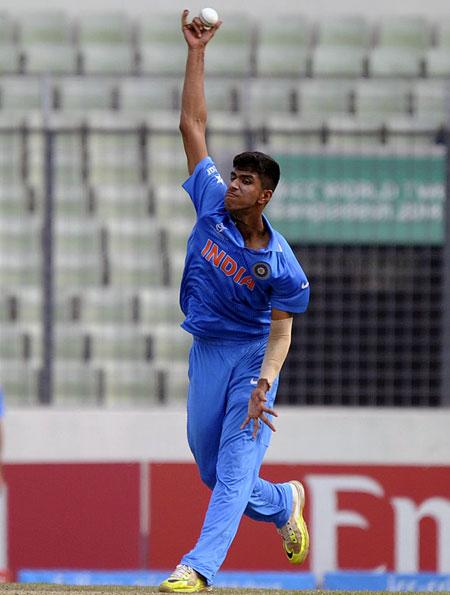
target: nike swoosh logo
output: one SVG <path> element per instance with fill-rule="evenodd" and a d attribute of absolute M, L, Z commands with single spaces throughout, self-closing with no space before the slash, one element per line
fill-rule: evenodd
<path fill-rule="evenodd" d="M 258 380 L 254 378 L 253 378 L 250 380 L 250 384 L 256 386 L 258 382 Z"/>
<path fill-rule="evenodd" d="M 301 287 L 301 289 L 305 289 L 309 286 L 309 282 L 302 282 Z"/>

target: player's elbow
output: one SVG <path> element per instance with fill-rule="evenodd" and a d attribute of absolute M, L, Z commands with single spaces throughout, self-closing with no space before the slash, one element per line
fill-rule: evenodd
<path fill-rule="evenodd" d="M 188 136 L 192 134 L 200 133 L 204 134 L 206 130 L 206 118 L 190 116 L 182 112 L 180 117 L 179 128 L 180 131 L 183 136 Z"/>

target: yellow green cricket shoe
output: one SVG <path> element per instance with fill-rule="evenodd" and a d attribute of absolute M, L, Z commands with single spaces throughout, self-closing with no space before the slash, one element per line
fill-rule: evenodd
<path fill-rule="evenodd" d="M 286 524 L 282 527 L 278 529 L 278 533 L 282 536 L 284 549 L 289 562 L 293 564 L 299 564 L 303 563 L 307 556 L 309 548 L 309 536 L 307 527 L 303 517 L 303 511 L 305 503 L 305 493 L 303 485 L 298 481 L 294 480 L 289 482 L 293 491 L 293 510 Z"/>
<path fill-rule="evenodd" d="M 188 593 L 205 592 L 213 590 L 207 584 L 206 580 L 202 577 L 198 575 L 196 571 L 187 565 L 181 564 L 175 568 L 173 573 L 159 585 L 159 592 L 168 593 Z"/>

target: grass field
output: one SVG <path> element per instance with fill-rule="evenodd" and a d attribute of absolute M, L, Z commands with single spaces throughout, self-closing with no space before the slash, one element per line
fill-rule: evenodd
<path fill-rule="evenodd" d="M 8 584 L 0 585 L 0 594 L 4 593 L 7 595 L 56 595 L 60 593 L 64 595 L 155 595 L 159 592 L 157 587 L 127 587 L 95 586 L 70 586 L 50 584 L 29 584 L 12 583 Z M 256 595 L 260 594 L 275 595 L 289 595 L 302 593 L 302 595 L 334 595 L 373 594 L 373 591 L 324 591 L 320 590 L 308 591 L 292 590 L 256 589 L 214 588 L 213 593 L 220 595 Z M 377 595 L 387 595 L 387 591 L 377 591 Z"/>

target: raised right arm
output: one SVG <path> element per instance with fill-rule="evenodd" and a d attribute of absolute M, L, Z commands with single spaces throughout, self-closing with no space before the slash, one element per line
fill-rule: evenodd
<path fill-rule="evenodd" d="M 205 29 L 198 17 L 194 18 L 192 22 L 188 23 L 189 10 L 184 10 L 182 14 L 182 30 L 188 46 L 188 52 L 185 73 L 181 104 L 180 127 L 190 175 L 193 171 L 198 162 L 208 155 L 206 143 L 206 132 L 207 112 L 204 88 L 204 71 L 205 47 L 220 26 L 220 21 L 209 29 Z"/>

